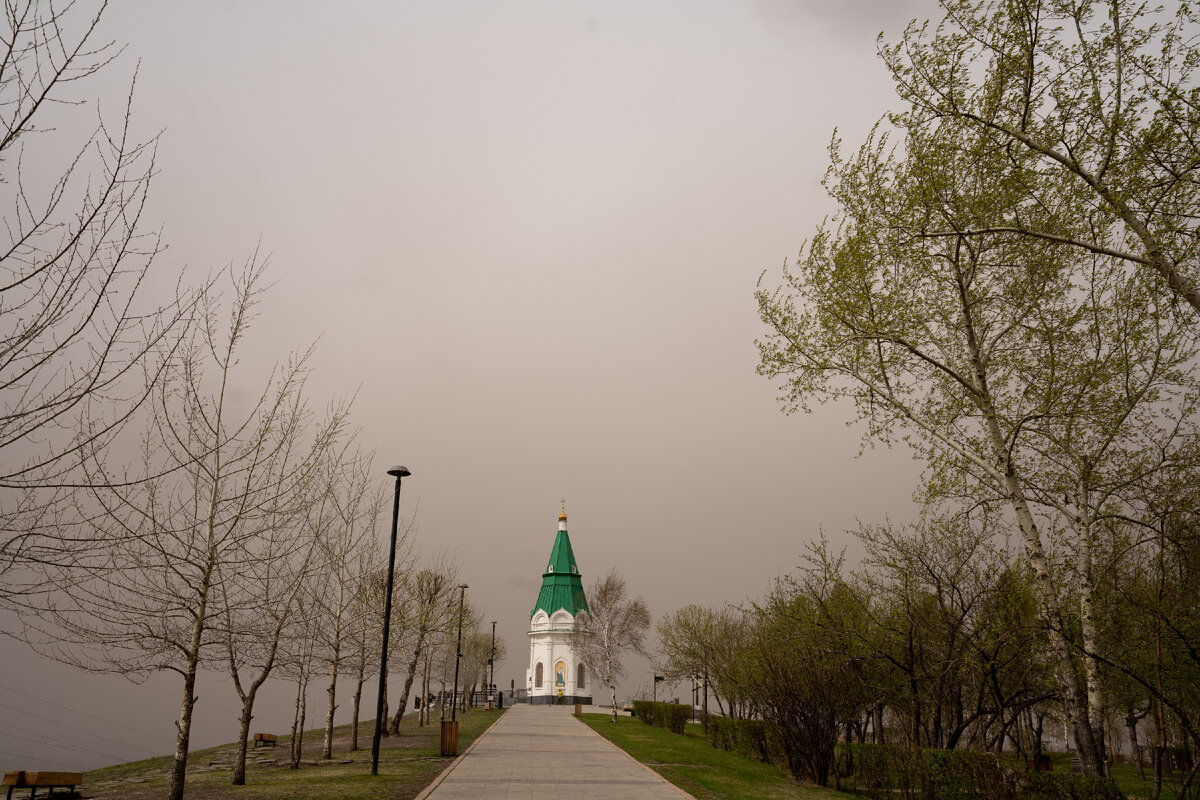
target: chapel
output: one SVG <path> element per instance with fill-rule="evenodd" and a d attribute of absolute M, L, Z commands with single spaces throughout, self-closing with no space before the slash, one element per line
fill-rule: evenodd
<path fill-rule="evenodd" d="M 578 614 L 589 610 L 567 529 L 565 502 L 558 519 L 558 529 L 531 617 L 529 634 L 530 656 L 527 680 L 529 702 L 533 704 L 592 704 L 590 675 L 582 653 L 582 644 L 590 634 L 577 625 Z"/>

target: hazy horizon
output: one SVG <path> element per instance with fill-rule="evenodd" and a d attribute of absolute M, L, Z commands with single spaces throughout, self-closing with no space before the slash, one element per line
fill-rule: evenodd
<path fill-rule="evenodd" d="M 571 538 L 585 586 L 615 566 L 657 618 L 687 604 L 744 603 L 799 563 L 804 543 L 823 530 L 841 547 L 857 521 L 908 520 L 919 466 L 905 449 L 860 451 L 861 429 L 845 426 L 853 411 L 833 404 L 792 418 L 781 413 L 772 382 L 756 375 L 755 337 L 763 334 L 752 293 L 762 272 L 768 286 L 832 207 L 820 186 L 834 129 L 852 149 L 896 102 L 891 79 L 876 55 L 876 35 L 937 14 L 934 2 L 551 3 L 531 2 L 368 5 L 332 13 L 326 4 L 270 2 L 187 5 L 133 1 L 110 6 L 101 33 L 129 46 L 99 77 L 72 90 L 108 114 L 121 107 L 136 68 L 132 124 L 142 139 L 162 131 L 148 215 L 164 236 L 163 276 L 199 276 L 260 251 L 270 257 L 273 286 L 249 335 L 238 381 L 253 391 L 264 368 L 316 340 L 309 394 L 315 406 L 356 392 L 353 420 L 384 484 L 392 464 L 407 465 L 400 511 L 416 515 L 415 542 L 425 554 L 447 553 L 510 655 L 495 671 L 498 686 L 523 685 L 528 649 L 525 633 L 565 497 Z M 7 639 L 0 651 L 0 753 L 6 769 L 80 768 L 173 752 L 179 678 L 160 674 L 143 685 L 69 670 Z M 227 679 L 206 672 L 200 686 L 193 749 L 235 739 L 237 699 Z M 272 678 L 256 706 L 255 730 L 290 730 L 294 685 Z M 324 720 L 324 684 L 310 685 L 309 718 Z M 646 683 L 649 665 L 632 662 L 624 698 Z M 338 725 L 349 721 L 351 686 L 339 688 Z"/>

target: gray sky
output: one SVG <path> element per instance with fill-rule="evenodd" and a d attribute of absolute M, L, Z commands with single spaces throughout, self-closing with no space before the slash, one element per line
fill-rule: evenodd
<path fill-rule="evenodd" d="M 114 110 L 139 60 L 134 122 L 144 137 L 163 128 L 151 214 L 169 246 L 163 264 L 197 273 L 247 257 L 261 241 L 277 280 L 247 345 L 243 376 L 251 390 L 258 370 L 318 337 L 313 401 L 359 390 L 354 418 L 382 473 L 394 462 L 409 466 L 401 513 L 419 504 L 418 545 L 456 555 L 473 599 L 510 647 L 496 682 L 525 679 L 526 627 L 565 496 L 572 540 L 585 584 L 616 565 L 657 617 L 685 605 L 744 601 L 796 564 L 804 542 L 824 526 L 836 543 L 856 520 L 908 519 L 917 466 L 906 451 L 858 453 L 859 436 L 840 407 L 788 419 L 778 409 L 775 386 L 757 375 L 755 283 L 765 268 L 769 285 L 831 207 L 820 186 L 834 127 L 854 147 L 896 98 L 876 52 L 875 35 L 937 12 L 927 0 L 843 0 L 839 2 L 461 2 L 363 4 L 354 8 L 283 1 L 209 3 L 124 2 L 110 8 L 104 31 L 129 49 L 85 94 Z M 171 750 L 180 682 L 168 675 L 137 688 L 118 678 L 81 675 L 5 644 L 0 651 L 0 711 L 36 715 L 0 731 L 3 768 L 87 767 Z M 202 683 L 193 745 L 206 746 L 235 738 L 235 695 L 229 683 L 208 675 Z M 261 699 L 254 728 L 282 732 L 290 725 L 290 689 L 275 682 Z M 309 716 L 323 717 L 323 694 L 314 686 Z M 646 680 L 646 666 L 635 666 L 626 694 Z M 39 743 L 45 735 L 92 753 Z M 67 708 L 129 726 L 116 729 Z M 337 720 L 349 719 L 348 687 Z"/>

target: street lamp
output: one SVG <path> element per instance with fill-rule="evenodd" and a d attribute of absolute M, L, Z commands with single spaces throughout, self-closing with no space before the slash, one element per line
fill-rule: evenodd
<path fill-rule="evenodd" d="M 491 621 L 492 631 L 491 654 L 488 661 L 489 671 L 489 693 L 493 696 L 495 691 L 494 682 L 494 664 L 495 642 L 495 629 L 497 622 Z"/>
<path fill-rule="evenodd" d="M 452 714 L 451 721 L 455 723 L 456 719 L 457 692 L 459 679 L 459 662 L 461 658 L 461 638 L 462 632 L 465 591 L 468 587 L 466 584 L 460 584 L 460 608 L 457 645 L 456 650 L 456 660 L 455 675 L 452 706 Z"/>
<path fill-rule="evenodd" d="M 388 470 L 387 474 L 395 477 L 395 484 L 391 532 L 382 635 L 381 660 L 375 729 L 373 738 L 371 775 L 377 775 L 384 709 L 384 702 L 387 674 L 388 648 L 390 632 L 390 619 L 394 578 L 394 565 L 397 536 L 398 510 L 402 478 L 412 474 L 405 466 L 395 466 Z"/>

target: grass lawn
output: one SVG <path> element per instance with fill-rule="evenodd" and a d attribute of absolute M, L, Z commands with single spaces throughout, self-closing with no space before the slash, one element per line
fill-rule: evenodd
<path fill-rule="evenodd" d="M 646 764 L 672 783 L 702 800 L 765 800 L 779 798 L 798 798 L 802 800 L 845 799 L 853 796 L 828 789 L 794 782 L 773 766 L 753 761 L 737 754 L 715 749 L 708 744 L 699 725 L 689 724 L 683 736 L 671 733 L 664 729 L 646 725 L 632 717 L 620 716 L 615 726 L 608 715 L 586 714 L 581 717 L 584 722 L 642 763 Z"/>
<path fill-rule="evenodd" d="M 454 758 L 439 756 L 439 721 L 424 728 L 417 727 L 415 714 L 409 713 L 401 723 L 400 735 L 382 739 L 378 776 L 370 776 L 373 721 L 359 723 L 359 751 L 349 752 L 349 725 L 336 727 L 332 760 L 319 759 L 324 729 L 305 732 L 300 769 L 289 768 L 290 736 L 280 735 L 277 748 L 248 749 L 246 786 L 232 786 L 232 765 L 236 751 L 234 743 L 189 753 L 186 797 L 190 800 L 323 800 L 336 797 L 340 800 L 402 800 L 417 796 Z M 157 800 L 165 795 L 172 759 L 168 756 L 93 770 L 84 774 L 82 796 L 99 800 Z M 477 710 L 458 715 L 460 754 L 504 712 Z"/>
<path fill-rule="evenodd" d="M 1153 785 L 1153 768 L 1147 764 L 1144 768 L 1145 780 L 1139 780 L 1137 773 L 1137 768 L 1133 765 L 1115 761 L 1110 767 L 1110 775 L 1127 795 L 1132 798 L 1147 798 L 1152 795 Z M 1174 798 L 1186 773 L 1164 771 L 1163 777 L 1161 798 Z M 1072 767 L 1072 755 L 1068 753 L 1056 753 L 1052 755 L 1056 771 L 1070 771 Z M 1200 787 L 1193 786 L 1191 791 L 1195 797 Z"/>

